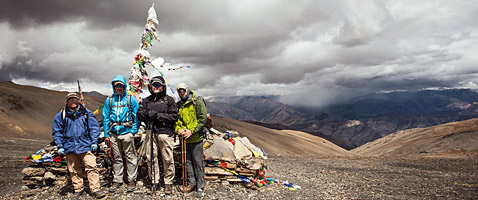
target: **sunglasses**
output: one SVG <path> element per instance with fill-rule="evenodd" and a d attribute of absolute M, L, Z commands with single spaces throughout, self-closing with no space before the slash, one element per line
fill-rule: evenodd
<path fill-rule="evenodd" d="M 79 101 L 79 99 L 77 98 L 71 98 L 67 99 L 68 102 L 72 101 L 71 102 L 75 101 Z"/>
<path fill-rule="evenodd" d="M 178 88 L 178 93 L 185 93 L 186 91 L 186 89 L 181 89 L 183 88 L 179 89 Z"/>
<path fill-rule="evenodd" d="M 125 88 L 125 85 L 121 84 L 117 84 L 116 83 L 115 88 Z"/>
<path fill-rule="evenodd" d="M 151 85 L 154 87 L 161 87 L 161 84 L 157 82 L 156 82 Z"/>

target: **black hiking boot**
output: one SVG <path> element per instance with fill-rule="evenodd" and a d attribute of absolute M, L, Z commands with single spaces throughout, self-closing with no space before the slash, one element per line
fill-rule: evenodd
<path fill-rule="evenodd" d="M 172 185 L 170 184 L 165 184 L 164 191 L 165 194 L 171 194 L 172 192 Z"/>
<path fill-rule="evenodd" d="M 195 190 L 196 190 L 196 186 L 194 185 L 187 185 L 186 189 L 186 193 L 189 193 Z"/>
<path fill-rule="evenodd" d="M 83 191 L 75 192 L 73 193 L 72 197 L 76 197 L 77 198 L 83 195 L 84 194 L 84 190 L 81 190 Z"/>
<path fill-rule="evenodd" d="M 111 193 L 115 192 L 121 188 L 122 187 L 122 183 L 118 183 L 114 182 L 113 183 L 109 189 L 110 194 Z"/>
<path fill-rule="evenodd" d="M 102 199 L 106 197 L 107 196 L 105 192 L 100 190 L 99 191 L 93 192 L 91 195 L 91 196 L 96 198 L 97 199 Z"/>
<path fill-rule="evenodd" d="M 130 192 L 133 192 L 135 190 L 136 186 L 136 185 L 134 181 L 132 181 L 128 183 L 127 188 L 128 186 L 127 190 L 128 194 Z"/>
<path fill-rule="evenodd" d="M 205 196 L 205 192 L 204 189 L 200 188 L 197 190 L 197 198 L 201 198 Z"/>

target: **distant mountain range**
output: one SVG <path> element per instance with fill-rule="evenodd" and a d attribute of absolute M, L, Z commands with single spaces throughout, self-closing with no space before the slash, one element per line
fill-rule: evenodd
<path fill-rule="evenodd" d="M 83 92 L 83 95 L 87 96 L 91 96 L 103 98 L 106 98 L 107 96 L 95 91 L 91 91 L 89 92 Z"/>
<path fill-rule="evenodd" d="M 334 105 L 319 109 L 315 108 L 295 107 L 283 104 L 270 97 L 216 97 L 208 99 L 208 109 L 212 115 L 252 122 L 272 128 L 302 130 L 325 138 L 348 150 L 400 130 L 428 127 L 454 121 L 460 121 L 475 117 L 478 113 L 478 106 L 473 102 L 478 101 L 478 94 L 475 90 L 463 89 L 455 89 L 453 90 L 427 90 L 415 92 L 400 92 L 369 94 L 351 99 L 345 103 Z"/>

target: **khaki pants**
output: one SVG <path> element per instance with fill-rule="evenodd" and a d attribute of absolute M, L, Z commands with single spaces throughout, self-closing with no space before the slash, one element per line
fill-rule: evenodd
<path fill-rule="evenodd" d="M 159 134 L 153 133 L 153 145 L 154 157 L 155 179 L 155 184 L 159 183 L 160 180 L 158 154 L 158 145 L 159 147 L 159 152 L 161 155 L 163 165 L 164 175 L 164 184 L 173 184 L 173 181 L 175 172 L 173 154 L 174 143 L 173 138 L 165 134 Z M 146 149 L 146 153 L 148 164 L 148 169 L 149 173 L 152 177 L 151 164 L 151 147 L 150 138 L 151 134 L 148 134 L 148 141 Z M 152 179 L 152 183 L 154 180 Z"/>
<path fill-rule="evenodd" d="M 137 175 L 137 171 L 138 167 L 137 162 L 137 154 L 135 149 L 134 140 L 134 136 L 130 132 L 126 134 L 122 135 L 111 134 L 110 141 L 111 139 L 111 146 L 113 153 L 114 157 L 113 166 L 113 182 L 119 183 L 123 183 L 123 170 L 124 172 L 123 160 L 126 160 L 126 165 L 128 178 L 128 182 L 135 182 Z M 122 151 L 124 153 L 124 159 Z"/>
<path fill-rule="evenodd" d="M 84 187 L 83 180 L 84 176 L 82 168 L 82 162 L 84 163 L 85 169 L 88 179 L 90 190 L 93 192 L 97 192 L 100 188 L 99 177 L 99 173 L 96 167 L 96 158 L 89 150 L 87 153 L 77 154 L 67 154 L 66 156 L 67 166 L 75 192 L 79 192 L 83 190 L 83 185 Z"/>

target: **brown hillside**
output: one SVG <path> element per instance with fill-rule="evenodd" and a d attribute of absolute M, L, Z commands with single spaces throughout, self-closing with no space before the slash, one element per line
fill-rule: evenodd
<path fill-rule="evenodd" d="M 217 117 L 213 117 L 214 127 L 220 131 L 235 130 L 239 132 L 243 136 L 248 137 L 251 142 L 257 146 L 263 148 L 267 154 L 294 155 L 305 155 L 328 156 L 351 156 L 356 155 L 324 139 L 304 132 L 288 130 L 275 130 L 244 122 L 236 120 Z"/>
<path fill-rule="evenodd" d="M 478 157 L 478 119 L 471 119 L 466 121 L 454 122 L 427 128 L 419 128 L 401 131 L 394 133 L 382 138 L 366 144 L 352 150 L 355 153 L 366 156 L 393 156 L 416 157 Z"/>
<path fill-rule="evenodd" d="M 51 128 L 54 117 L 65 105 L 65 98 L 66 92 L 60 92 L 29 86 L 18 85 L 8 82 L 0 82 L 0 137 L 5 138 L 25 138 L 34 139 L 51 140 Z M 307 133 L 296 131 L 285 131 L 275 130 L 235 120 L 222 118 L 214 117 L 215 128 L 221 131 L 230 130 L 236 130 L 243 136 L 248 137 L 252 143 L 264 149 L 266 153 L 286 155 L 311 155 L 334 156 L 349 156 L 353 154 L 319 137 L 311 135 Z M 94 110 L 104 103 L 105 99 L 100 97 L 86 96 L 86 103 L 90 110 Z M 101 114 L 96 115 L 100 121 Z"/>
<path fill-rule="evenodd" d="M 65 97 L 68 92 L 60 92 L 29 86 L 18 85 L 10 82 L 0 81 L 0 138 L 21 138 L 42 139 L 51 140 L 51 127 L 55 116 L 65 105 Z M 90 110 L 94 110 L 104 103 L 105 98 L 86 96 L 86 105 Z M 101 114 L 96 116 L 101 119 Z"/>

